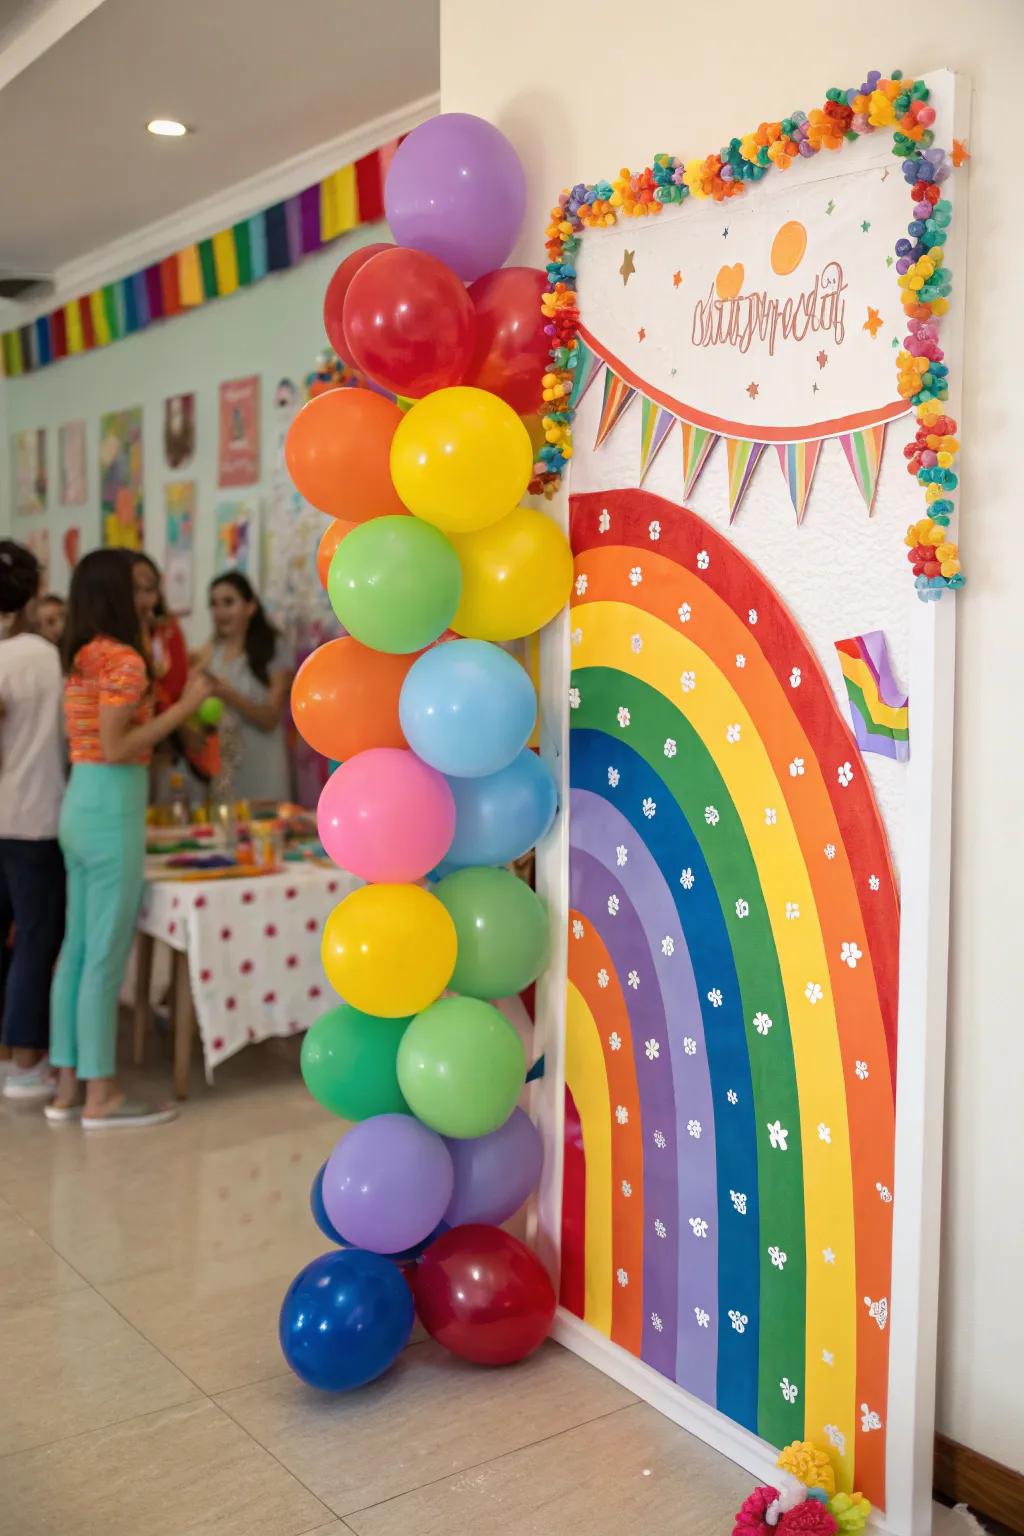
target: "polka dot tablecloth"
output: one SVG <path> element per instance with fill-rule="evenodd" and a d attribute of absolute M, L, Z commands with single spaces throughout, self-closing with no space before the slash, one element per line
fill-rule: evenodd
<path fill-rule="evenodd" d="M 304 1031 L 337 1000 L 324 975 L 320 956 L 321 930 L 332 907 L 361 882 L 344 872 L 312 865 L 297 865 L 277 875 L 219 881 L 153 881 L 146 886 L 139 918 L 139 930 L 188 955 L 190 981 L 208 1081 L 214 1068 L 249 1043 Z"/>

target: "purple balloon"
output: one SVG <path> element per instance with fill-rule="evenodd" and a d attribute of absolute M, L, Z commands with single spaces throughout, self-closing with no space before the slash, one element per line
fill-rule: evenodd
<path fill-rule="evenodd" d="M 386 219 L 398 244 L 436 255 L 467 282 L 503 265 L 511 251 L 523 220 L 525 205 L 525 176 L 519 157 L 508 139 L 487 120 L 464 112 L 437 115 L 412 131 L 398 148 L 387 174 L 384 194 Z"/>
<path fill-rule="evenodd" d="M 443 1218 L 449 1227 L 470 1223 L 502 1224 L 519 1208 L 538 1182 L 542 1164 L 542 1145 L 537 1129 L 522 1108 L 516 1108 L 508 1120 L 496 1130 L 483 1137 L 459 1140 L 445 1138 L 454 1167 L 454 1192 Z"/>
<path fill-rule="evenodd" d="M 336 1145 L 325 1166 L 322 1190 L 324 1206 L 331 1224 L 354 1246 L 389 1255 L 414 1246 L 431 1233 L 441 1220 L 453 1193 L 454 1175 L 451 1156 L 443 1139 L 411 1116 L 384 1113 L 356 1124 Z"/>

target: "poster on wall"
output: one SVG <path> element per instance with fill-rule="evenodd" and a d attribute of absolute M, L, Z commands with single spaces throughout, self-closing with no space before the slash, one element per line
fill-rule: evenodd
<path fill-rule="evenodd" d="M 163 570 L 163 582 L 166 601 L 172 615 L 183 616 L 191 613 L 194 599 L 194 536 L 196 509 L 196 483 L 192 481 L 178 481 L 165 484 L 165 548 Z"/>
<path fill-rule="evenodd" d="M 896 360 L 906 329 L 892 248 L 906 230 L 908 188 L 891 155 L 891 133 L 843 145 L 841 177 L 818 156 L 720 206 L 711 198 L 584 233 L 577 254 L 580 351 L 573 387 L 570 534 L 577 568 L 569 622 L 569 887 L 560 1293 L 570 1339 L 614 1372 L 609 1344 L 677 1388 L 669 1410 L 760 1470 L 764 1449 L 809 1439 L 828 1459 L 839 1490 L 859 1490 L 893 1519 L 883 1529 L 910 1536 L 908 1471 L 922 1456 L 912 1384 L 890 1377 L 894 1329 L 914 1339 L 918 1290 L 895 1224 L 915 1221 L 922 1116 L 909 1110 L 909 1187 L 897 1169 L 897 1059 L 914 1086 L 924 1082 L 925 996 L 901 946 L 901 884 L 926 903 L 929 839 L 914 819 L 949 760 L 945 726 L 912 732 L 914 685 L 931 688 L 936 607 L 918 601 L 904 536 L 925 511 L 921 487 L 906 467 L 918 422 L 897 390 Z"/>
<path fill-rule="evenodd" d="M 260 380 L 257 375 L 246 378 L 222 382 L 219 388 L 218 486 L 233 487 L 253 484 L 258 481 L 260 472 Z"/>
<path fill-rule="evenodd" d="M 253 503 L 231 501 L 218 504 L 215 515 L 215 546 L 214 567 L 216 572 L 237 571 L 248 576 L 255 581 L 255 542 L 257 535 L 257 509 Z"/>
<path fill-rule="evenodd" d="M 144 540 L 143 485 L 142 407 L 104 413 L 100 419 L 100 462 L 102 538 L 104 546 L 136 550 L 142 548 Z"/>
<path fill-rule="evenodd" d="M 87 497 L 86 442 L 86 424 L 82 419 L 61 424 L 58 433 L 59 482 L 59 496 L 61 507 L 77 506 L 85 504 Z"/>
<path fill-rule="evenodd" d="M 196 397 L 193 392 L 169 397 L 164 400 L 163 447 L 165 464 L 168 469 L 178 472 L 188 469 L 191 465 L 195 454 L 196 412 Z"/>
<path fill-rule="evenodd" d="M 47 501 L 46 429 L 30 429 L 12 435 L 12 456 L 14 468 L 14 496 L 16 512 L 21 515 L 30 515 L 46 510 Z"/>

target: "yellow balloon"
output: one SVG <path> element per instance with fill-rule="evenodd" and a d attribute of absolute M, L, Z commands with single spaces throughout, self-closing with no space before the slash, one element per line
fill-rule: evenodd
<path fill-rule="evenodd" d="M 394 1018 L 415 1014 L 427 1007 L 446 989 L 455 968 L 457 949 L 456 931 L 451 916 L 436 896 L 412 884 L 371 884 L 355 890 L 332 910 L 325 925 L 322 941 L 322 962 L 331 987 L 349 1004 L 371 1015 Z"/>
<path fill-rule="evenodd" d="M 529 434 L 520 417 L 500 397 L 476 388 L 461 386 L 436 391 L 411 406 L 393 436 L 390 455 L 391 476 L 398 495 L 412 513 L 447 533 L 466 533 L 488 527 L 515 507 L 526 490 L 532 472 L 533 454 Z"/>
<path fill-rule="evenodd" d="M 463 575 L 462 597 L 450 627 L 462 636 L 501 643 L 526 636 L 546 625 L 566 603 L 572 585 L 573 557 L 566 537 L 555 520 L 541 512 L 522 506 L 491 526 L 470 534 L 452 536 L 451 541 L 459 557 Z"/>

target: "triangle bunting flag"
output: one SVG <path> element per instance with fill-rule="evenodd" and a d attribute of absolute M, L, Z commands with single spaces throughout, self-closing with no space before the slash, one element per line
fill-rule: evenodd
<path fill-rule="evenodd" d="M 611 368 L 607 366 L 604 379 L 604 392 L 600 419 L 594 445 L 595 450 L 600 447 L 618 423 L 637 393 L 636 389 L 628 385 L 613 372 Z"/>
<path fill-rule="evenodd" d="M 821 440 L 776 445 L 780 464 L 796 514 L 798 525 L 802 522 L 821 447 Z"/>
<path fill-rule="evenodd" d="M 674 414 L 641 396 L 641 441 L 639 486 L 641 486 L 677 420 Z"/>
<path fill-rule="evenodd" d="M 684 499 L 690 496 L 711 451 L 718 439 L 716 435 L 709 430 L 682 422 L 683 471 L 684 475 L 683 495 Z"/>
<path fill-rule="evenodd" d="M 727 439 L 728 488 L 730 523 L 734 521 L 743 498 L 749 486 L 754 471 L 766 445 L 762 443 L 740 439 Z"/>
<path fill-rule="evenodd" d="M 575 408 L 584 397 L 599 368 L 600 360 L 586 343 L 577 339 L 577 363 L 573 373 L 573 382 L 568 401 L 569 408 Z"/>
<path fill-rule="evenodd" d="M 877 487 L 878 475 L 882 457 L 886 427 L 884 423 L 839 436 L 840 442 L 869 515 L 872 508 Z"/>

